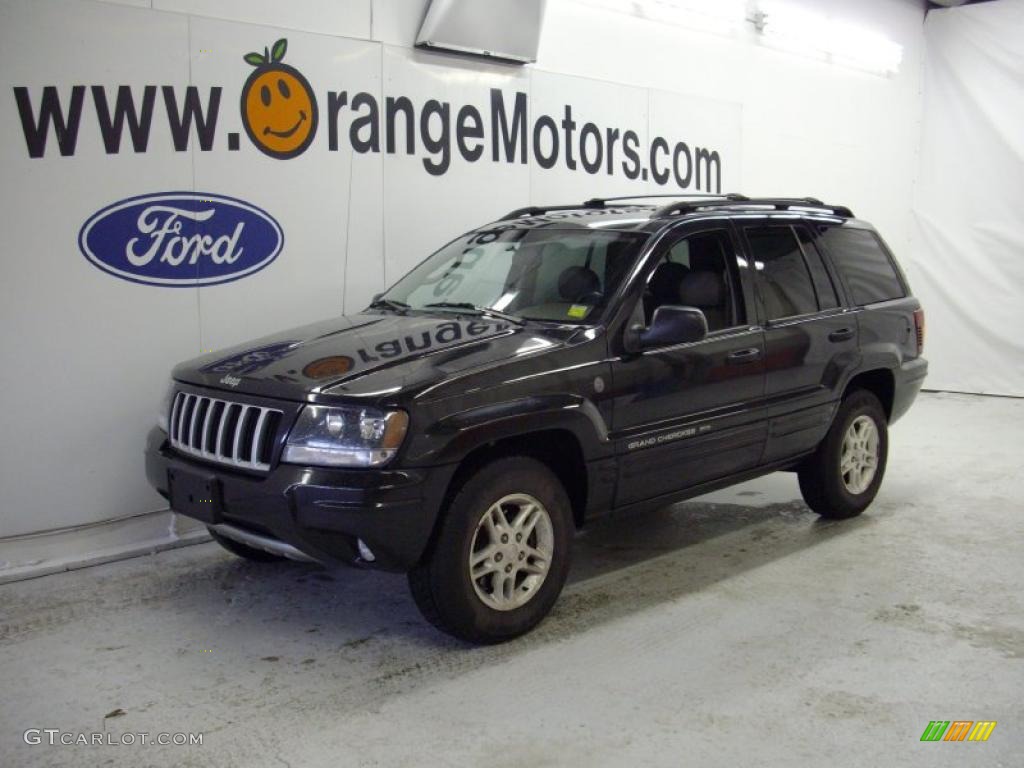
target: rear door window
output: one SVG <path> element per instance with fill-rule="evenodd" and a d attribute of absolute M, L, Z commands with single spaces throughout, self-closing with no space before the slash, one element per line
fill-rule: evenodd
<path fill-rule="evenodd" d="M 751 250 L 755 272 L 760 276 L 761 291 L 768 320 L 773 320 L 815 313 L 819 309 L 812 279 L 804 259 L 802 250 L 791 227 L 787 225 L 770 225 L 755 227 L 747 227 L 745 231 Z"/>

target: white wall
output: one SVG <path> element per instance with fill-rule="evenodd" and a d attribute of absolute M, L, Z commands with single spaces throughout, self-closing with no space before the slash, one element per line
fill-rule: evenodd
<path fill-rule="evenodd" d="M 0 575 L 57 567 L 83 558 L 166 544 L 182 533 L 166 514 L 151 515 L 149 529 L 136 516 L 166 506 L 143 482 L 141 448 L 172 363 L 197 353 L 359 306 L 426 253 L 458 232 L 530 202 L 563 202 L 604 194 L 672 191 L 677 188 L 598 172 L 491 162 L 488 133 L 483 160 L 471 163 L 455 155 L 443 177 L 424 172 L 422 146 L 416 155 L 353 152 L 346 140 L 352 112 L 341 113 L 339 151 L 327 148 L 326 90 L 372 93 L 380 106 L 388 94 L 473 105 L 487 118 L 490 88 L 527 94 L 530 120 L 545 112 L 558 119 L 570 103 L 578 123 L 636 130 L 643 148 L 657 135 L 721 151 L 723 188 L 754 194 L 812 195 L 846 204 L 877 225 L 899 254 L 909 243 L 911 179 L 916 168 L 923 10 L 910 0 L 872 0 L 855 4 L 812 2 L 880 30 L 905 47 L 900 74 L 886 78 L 762 48 L 748 24 L 731 38 L 704 34 L 561 0 L 551 0 L 536 66 L 518 67 L 414 51 L 410 47 L 426 6 L 425 0 L 298 0 L 288 3 L 241 0 L 158 0 L 117 4 L 79 0 L 1 0 L 0 10 L 0 152 L 5 183 L 0 194 L 0 225 L 5 234 L 0 311 L 4 434 L 12 437 L 0 449 Z M 131 195 L 187 189 L 241 198 L 275 216 L 285 233 L 285 247 L 272 266 L 236 282 L 205 288 L 159 288 L 122 281 L 97 269 L 77 251 L 77 232 L 89 215 Z M 119 154 L 104 153 L 90 92 L 86 93 L 75 154 L 62 158 L 51 134 L 44 158 L 29 158 L 12 87 L 28 87 L 37 111 L 43 87 L 56 84 L 65 104 L 75 84 L 128 85 L 139 94 L 147 84 L 196 85 L 204 101 L 211 86 L 224 89 L 213 149 L 201 151 L 193 135 L 186 153 L 172 149 L 161 93 L 156 100 L 150 144 L 144 153 L 132 152 L 125 134 Z M 316 140 L 302 156 L 281 161 L 260 154 L 242 135 L 238 151 L 228 148 L 228 133 L 241 132 L 238 98 L 249 69 L 241 55 L 287 37 L 286 62 L 299 68 L 318 94 L 321 121 Z M 118 535 L 103 521 L 131 517 Z M 72 526 L 60 539 L 32 534 Z"/>
<path fill-rule="evenodd" d="M 958 391 L 1024 396 L 1024 301 L 1020 298 L 1024 277 L 1024 228 L 1019 205 L 1024 195 L 1024 35 L 1024 0 L 1002 0 L 929 13 L 926 25 L 925 117 L 914 214 L 914 243 L 905 266 L 927 312 L 926 352 L 931 362 L 928 386 Z"/>

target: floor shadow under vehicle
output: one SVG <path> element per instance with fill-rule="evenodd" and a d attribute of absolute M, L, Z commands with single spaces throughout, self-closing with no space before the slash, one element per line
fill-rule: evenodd
<path fill-rule="evenodd" d="M 820 522 L 800 501 L 755 506 L 697 501 L 634 516 L 612 516 L 595 522 L 577 537 L 571 577 L 551 616 L 529 635 L 499 646 L 471 647 L 432 629 L 417 612 L 402 575 L 347 568 L 333 570 L 300 563 L 257 564 L 234 558 L 211 543 L 81 571 L 75 578 L 60 576 L 20 584 L 18 598 L 0 610 L 0 647 L 13 654 L 44 646 L 72 632 L 83 651 L 53 675 L 32 668 L 24 685 L 36 691 L 66 685 L 81 669 L 111 673 L 97 693 L 106 708 L 142 709 L 137 691 L 160 690 L 162 696 L 185 697 L 211 730 L 232 728 L 248 707 L 328 708 L 336 716 L 380 706 L 398 696 L 440 681 L 473 674 L 553 643 L 583 639 L 590 630 L 631 615 L 708 591 L 766 565 L 872 523 L 871 516 L 841 523 Z"/>
<path fill-rule="evenodd" d="M 682 503 L 652 512 L 630 515 L 612 515 L 593 522 L 576 537 L 570 579 L 551 617 L 521 643 L 531 644 L 571 634 L 664 601 L 674 600 L 869 523 L 870 517 L 840 523 L 820 521 L 800 500 L 762 506 L 693 502 Z M 205 599 L 229 600 L 233 614 L 249 610 L 255 623 L 266 619 L 302 630 L 337 635 L 342 643 L 373 638 L 404 638 L 415 645 L 467 647 L 432 630 L 417 612 L 407 591 L 404 576 L 350 568 L 327 569 L 316 565 L 285 563 L 268 566 L 236 560 L 211 561 L 202 574 L 193 572 L 177 576 L 189 581 L 186 610 L 196 611 Z M 169 586 L 164 595 L 176 594 L 176 586 Z"/>
<path fill-rule="evenodd" d="M 433 630 L 419 615 L 409 595 L 404 576 L 352 568 L 327 569 L 318 565 L 288 562 L 265 564 L 239 560 L 210 544 L 110 566 L 118 575 L 90 569 L 79 573 L 85 578 L 67 582 L 58 595 L 47 589 L 44 599 L 23 615 L 14 605 L 0 628 L 0 643 L 77 620 L 91 611 L 109 613 L 114 621 L 120 612 L 141 605 L 171 611 L 201 627 L 204 622 L 239 622 L 280 637 L 319 633 L 322 639 L 333 638 L 339 647 L 371 638 L 410 642 L 415 646 L 466 647 Z M 870 516 L 843 522 L 822 522 L 801 502 L 796 500 L 759 506 L 688 501 L 648 513 L 610 516 L 592 522 L 576 537 L 569 581 L 551 616 L 534 632 L 514 645 L 527 645 L 572 634 L 664 601 L 677 599 L 872 522 Z"/>

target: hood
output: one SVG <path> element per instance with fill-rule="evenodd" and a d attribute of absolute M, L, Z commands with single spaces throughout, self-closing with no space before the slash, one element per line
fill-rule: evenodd
<path fill-rule="evenodd" d="M 578 329 L 568 327 L 518 326 L 486 317 L 466 317 L 413 314 L 403 315 L 369 311 L 296 328 L 181 363 L 172 371 L 175 380 L 223 390 L 297 401 L 309 401 L 357 398 L 378 402 L 391 401 L 475 368 L 484 367 L 527 353 L 562 346 Z"/>

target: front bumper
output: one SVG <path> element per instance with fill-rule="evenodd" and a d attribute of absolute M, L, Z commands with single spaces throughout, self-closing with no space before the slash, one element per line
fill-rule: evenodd
<path fill-rule="evenodd" d="M 430 540 L 443 497 L 456 465 L 409 469 L 340 469 L 279 464 L 266 474 L 251 474 L 182 456 L 172 450 L 164 432 L 155 426 L 149 433 L 145 455 L 147 480 L 164 498 L 169 498 L 168 471 L 182 471 L 216 477 L 220 495 L 216 519 L 202 522 L 224 525 L 287 544 L 319 562 L 356 564 L 394 571 L 408 571 L 420 560 Z M 371 563 L 359 556 L 357 539 L 362 539 L 376 557 Z"/>

